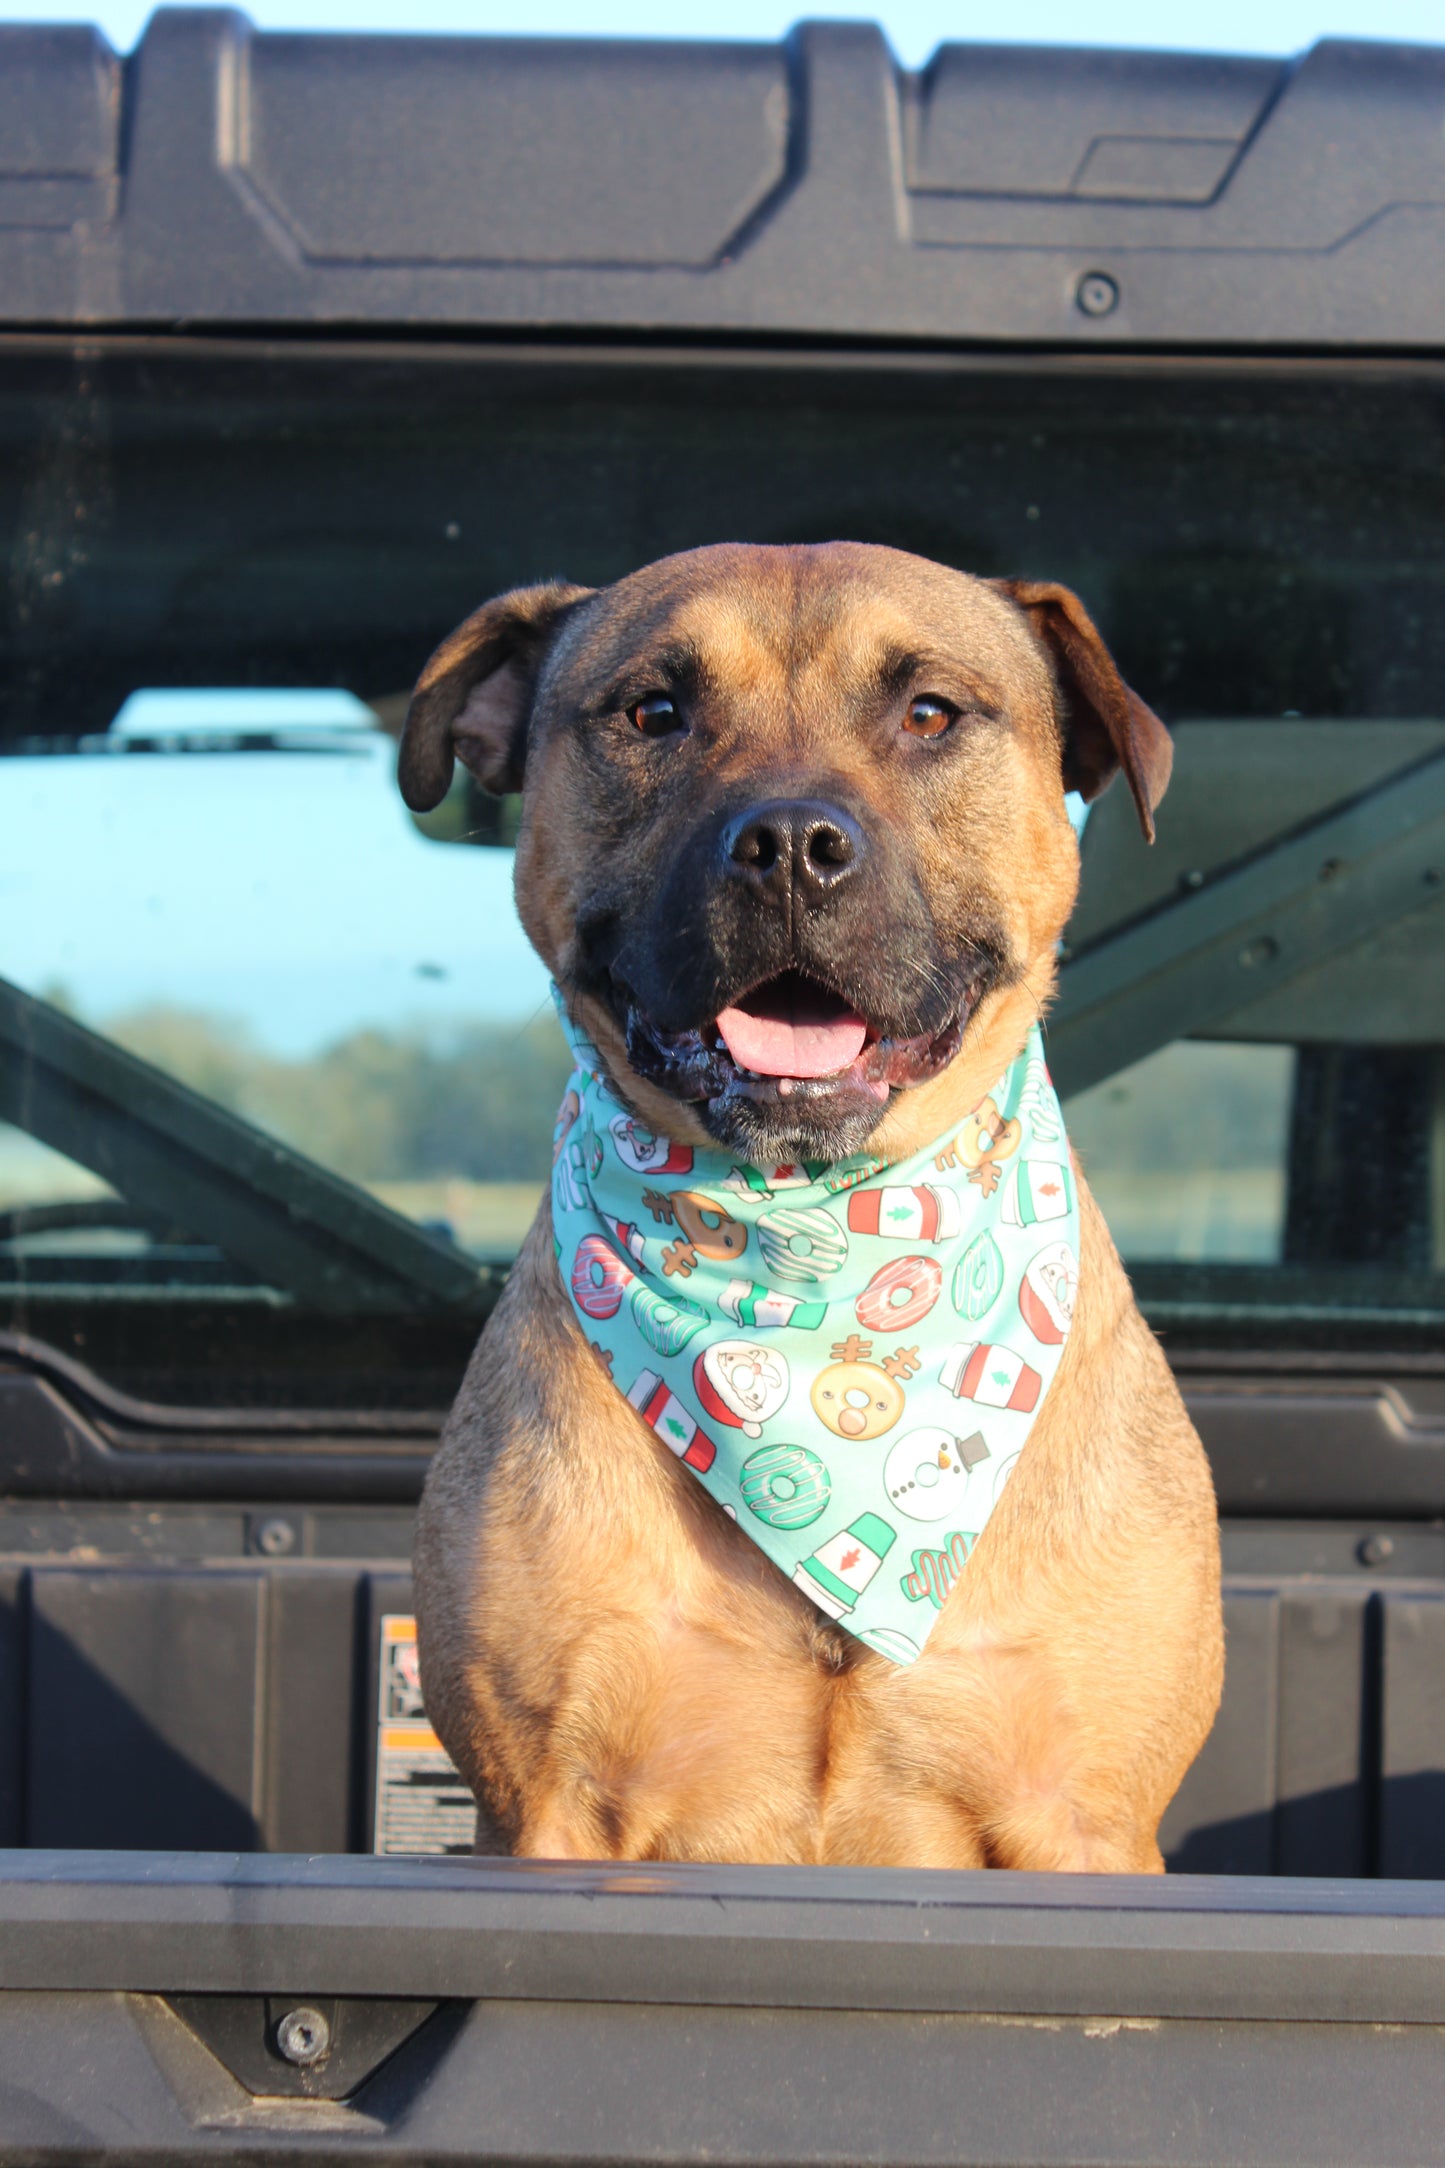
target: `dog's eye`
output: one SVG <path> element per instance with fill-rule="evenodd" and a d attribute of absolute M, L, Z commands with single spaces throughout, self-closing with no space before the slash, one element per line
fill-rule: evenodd
<path fill-rule="evenodd" d="M 931 696 L 921 696 L 910 702 L 903 726 L 911 734 L 925 738 L 935 738 L 942 735 L 956 719 L 958 711 L 946 702 Z"/>
<path fill-rule="evenodd" d="M 652 737 L 664 736 L 683 729 L 683 719 L 674 701 L 666 695 L 653 695 L 634 703 L 627 711 L 629 720 L 642 734 Z"/>

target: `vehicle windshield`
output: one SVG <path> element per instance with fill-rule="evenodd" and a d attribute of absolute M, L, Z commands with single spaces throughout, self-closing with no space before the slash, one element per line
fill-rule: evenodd
<path fill-rule="evenodd" d="M 1083 828 L 1084 877 L 1048 1043 L 1076 1145 L 1148 1313 L 1174 1347 L 1351 1356 L 1434 1347 L 1445 1315 L 1445 593 L 1445 376 L 1426 365 L 1207 364 L 320 347 L 29 339 L 6 341 L 0 382 L 3 689 L 0 755 L 0 1335 L 52 1349 L 128 1395 L 184 1405 L 442 1408 L 541 1194 L 567 1058 L 510 893 L 515 803 L 487 799 L 462 775 L 438 813 L 415 820 L 395 793 L 395 743 L 409 686 L 436 640 L 485 595 L 546 574 L 600 583 L 667 551 L 722 538 L 883 540 L 975 571 L 1061 578 L 1086 597 L 1130 680 L 1175 730 L 1176 777 L 1147 851 L 1121 792 L 1098 801 Z"/>

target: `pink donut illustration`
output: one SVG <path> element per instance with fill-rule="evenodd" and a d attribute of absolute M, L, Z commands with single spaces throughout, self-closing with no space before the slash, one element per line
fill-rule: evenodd
<path fill-rule="evenodd" d="M 625 1293 L 635 1276 L 603 1239 L 590 1232 L 582 1238 L 575 1255 L 571 1275 L 571 1291 L 577 1306 L 590 1318 L 600 1321 L 611 1319 L 620 1308 Z"/>
<path fill-rule="evenodd" d="M 856 1300 L 856 1313 L 859 1324 L 867 1330 L 878 1334 L 907 1330 L 927 1316 L 937 1301 L 942 1287 L 942 1270 L 937 1262 L 921 1255 L 911 1255 L 889 1262 L 876 1271 Z"/>

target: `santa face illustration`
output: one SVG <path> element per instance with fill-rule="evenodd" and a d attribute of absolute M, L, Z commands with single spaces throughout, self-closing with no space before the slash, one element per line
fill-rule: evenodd
<path fill-rule="evenodd" d="M 618 1156 L 624 1166 L 634 1173 L 687 1174 L 693 1167 L 692 1148 L 655 1134 L 630 1115 L 623 1114 L 613 1118 L 609 1126 Z"/>
<path fill-rule="evenodd" d="M 1061 1346 L 1071 1326 L 1078 1281 L 1078 1263 L 1070 1244 L 1061 1241 L 1040 1249 L 1026 1268 L 1020 1288 L 1019 1307 L 1025 1323 L 1043 1345 Z"/>
<path fill-rule="evenodd" d="M 789 1367 L 781 1353 L 744 1339 L 716 1341 L 696 1359 L 693 1382 L 706 1413 L 720 1423 L 741 1429 L 750 1437 L 761 1436 L 761 1425 L 780 1409 L 789 1390 Z"/>

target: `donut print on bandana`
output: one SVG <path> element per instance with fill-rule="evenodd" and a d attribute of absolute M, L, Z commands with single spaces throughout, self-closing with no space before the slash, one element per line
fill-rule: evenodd
<path fill-rule="evenodd" d="M 979 1180 L 978 1152 L 959 1144 L 959 1122 L 910 1158 L 741 1167 L 732 1154 L 655 1135 L 621 1105 L 594 1048 L 564 1021 L 576 1061 L 559 1122 L 551 1212 L 558 1273 L 578 1331 L 667 1454 L 653 1456 L 663 1480 L 699 1486 L 779 1575 L 882 1665 L 927 1659 L 929 1632 L 1021 1456 L 1059 1363 L 1077 1292 L 1078 1214 L 1068 1146 L 1036 1032 L 989 1095 L 990 1131 L 1010 1138 L 1007 1171 Z"/>
<path fill-rule="evenodd" d="M 967 1247 L 954 1270 L 951 1293 L 954 1307 L 965 1320 L 976 1323 L 986 1316 L 998 1301 L 1005 1285 L 1005 1267 L 999 1246 L 990 1233 L 984 1231 Z"/>
<path fill-rule="evenodd" d="M 774 1276 L 791 1281 L 820 1282 L 837 1273 L 846 1261 L 848 1247 L 846 1238 L 837 1220 L 826 1210 L 818 1207 L 785 1209 L 764 1213 L 757 1222 L 757 1232 L 764 1259 Z"/>
<path fill-rule="evenodd" d="M 908 1256 L 881 1266 L 855 1303 L 857 1322 L 870 1332 L 906 1331 L 926 1317 L 937 1302 L 942 1285 L 942 1269 L 935 1260 L 921 1256 Z"/>
<path fill-rule="evenodd" d="M 610 1244 L 597 1235 L 586 1235 L 578 1246 L 571 1273 L 571 1289 L 574 1301 L 590 1320 L 605 1321 L 615 1316 L 635 1275 L 622 1261 Z"/>
<path fill-rule="evenodd" d="M 818 1455 L 796 1445 L 779 1444 L 760 1448 L 742 1464 L 740 1487 L 743 1502 L 754 1515 L 769 1527 L 788 1530 L 805 1528 L 819 1518 L 828 1505 L 831 1489 L 827 1468 Z"/>

